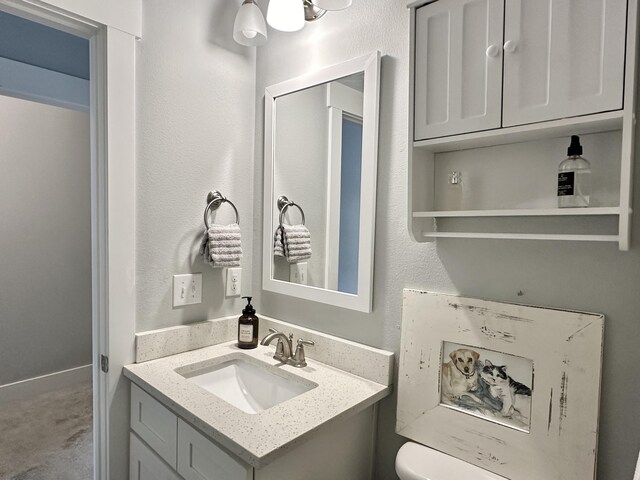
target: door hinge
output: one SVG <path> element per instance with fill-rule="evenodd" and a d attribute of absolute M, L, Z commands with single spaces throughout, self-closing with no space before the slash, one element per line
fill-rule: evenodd
<path fill-rule="evenodd" d="M 105 355 L 100 355 L 100 367 L 103 373 L 108 373 L 109 369 L 109 357 Z"/>

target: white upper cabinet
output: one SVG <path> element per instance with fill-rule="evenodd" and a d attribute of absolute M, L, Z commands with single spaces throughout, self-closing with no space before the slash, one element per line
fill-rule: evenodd
<path fill-rule="evenodd" d="M 499 128 L 501 123 L 502 59 L 504 0 L 440 0 L 417 9 L 415 35 L 415 140 L 468 132 Z"/>
<path fill-rule="evenodd" d="M 622 109 L 624 90 L 627 0 L 436 0 L 416 9 L 414 35 L 414 141 L 521 125 Z"/>
<path fill-rule="evenodd" d="M 503 126 L 511 126 L 620 109 L 623 104 L 626 16 L 627 0 L 506 0 L 505 15 Z"/>

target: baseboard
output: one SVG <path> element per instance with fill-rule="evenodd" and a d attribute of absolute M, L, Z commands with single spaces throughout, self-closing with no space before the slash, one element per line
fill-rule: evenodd
<path fill-rule="evenodd" d="M 9 384 L 0 386 L 0 404 L 12 401 L 28 399 L 39 394 L 92 381 L 92 365 L 87 365 L 78 367 Z"/>

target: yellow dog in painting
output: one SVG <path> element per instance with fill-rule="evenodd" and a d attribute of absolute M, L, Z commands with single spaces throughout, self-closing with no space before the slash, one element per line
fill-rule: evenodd
<path fill-rule="evenodd" d="M 479 357 L 478 353 L 469 349 L 458 349 L 451 352 L 449 356 L 451 360 L 442 365 L 442 394 L 451 399 L 457 399 L 466 393 L 471 397 L 475 399 L 475 395 L 469 393 L 476 389 L 478 381 L 477 364 Z"/>

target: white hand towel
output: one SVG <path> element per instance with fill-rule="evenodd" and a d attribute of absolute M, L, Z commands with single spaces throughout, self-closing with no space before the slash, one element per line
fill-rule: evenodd
<path fill-rule="evenodd" d="M 297 225 L 282 225 L 282 242 L 284 250 L 284 255 L 288 263 L 296 263 L 310 258 L 312 254 L 311 245 L 310 233 L 306 226 L 301 224 Z"/>
<path fill-rule="evenodd" d="M 284 247 L 283 242 L 282 227 L 278 226 L 276 229 L 274 237 L 274 255 L 277 256 L 284 257 L 285 255 Z"/>
<path fill-rule="evenodd" d="M 636 467 L 635 473 L 633 479 L 634 480 L 640 480 L 640 453 L 639 456 Z"/>
<path fill-rule="evenodd" d="M 206 263 L 210 265 L 214 268 L 223 268 L 236 267 L 240 266 L 240 261 L 242 257 L 240 226 L 236 223 L 228 225 L 212 224 L 206 233 L 201 246 L 200 251 L 204 258 Z"/>

